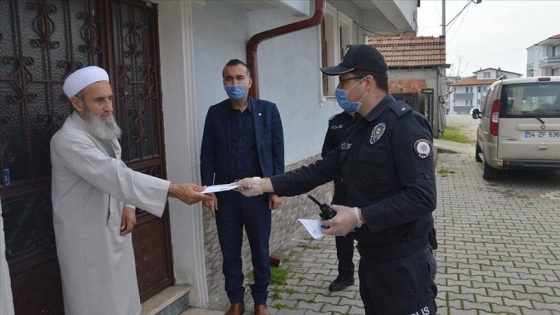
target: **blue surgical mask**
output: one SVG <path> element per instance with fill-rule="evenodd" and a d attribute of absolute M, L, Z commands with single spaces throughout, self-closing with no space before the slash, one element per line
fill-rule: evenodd
<path fill-rule="evenodd" d="M 246 86 L 245 84 L 233 84 L 235 85 L 230 85 L 224 86 L 224 88 L 229 98 L 233 101 L 239 101 L 243 99 L 246 95 L 247 94 L 246 89 L 245 90 Z"/>
<path fill-rule="evenodd" d="M 356 102 L 352 102 L 348 101 L 348 94 L 350 90 L 360 83 L 363 79 L 362 77 L 362 79 L 349 89 L 347 90 L 340 89 L 336 89 L 335 94 L 336 99 L 341 108 L 347 112 L 358 112 L 362 104 L 361 102 L 367 93 L 367 90 L 364 94 L 360 100 Z"/>

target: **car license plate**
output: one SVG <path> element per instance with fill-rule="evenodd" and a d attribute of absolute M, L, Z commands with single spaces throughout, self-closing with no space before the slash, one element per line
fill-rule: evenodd
<path fill-rule="evenodd" d="M 525 131 L 524 133 L 524 137 L 527 138 L 560 138 L 560 131 Z"/>

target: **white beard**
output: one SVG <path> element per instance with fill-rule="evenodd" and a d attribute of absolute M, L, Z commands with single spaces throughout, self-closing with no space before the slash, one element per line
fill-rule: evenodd
<path fill-rule="evenodd" d="M 100 139 L 107 140 L 115 140 L 120 138 L 121 134 L 121 130 L 117 124 L 112 114 L 105 120 L 100 117 L 94 116 L 87 108 L 84 112 L 84 120 L 90 131 L 94 136 Z"/>

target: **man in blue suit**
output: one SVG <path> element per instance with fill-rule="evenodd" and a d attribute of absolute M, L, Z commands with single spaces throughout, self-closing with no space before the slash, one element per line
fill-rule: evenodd
<path fill-rule="evenodd" d="M 265 177 L 284 173 L 284 156 L 283 129 L 278 109 L 274 103 L 249 97 L 248 92 L 252 85 L 252 80 L 247 65 L 240 60 L 232 59 L 225 66 L 222 73 L 224 88 L 229 98 L 209 108 L 205 123 L 201 149 L 201 176 L 203 185 L 212 185 L 230 183 L 246 177 Z M 266 304 L 270 280 L 269 243 L 271 227 L 271 210 L 279 208 L 282 199 L 273 193 L 255 197 L 245 197 L 232 190 L 214 194 L 211 201 L 204 202 L 204 206 L 208 208 L 216 218 L 217 230 L 223 258 L 223 271 L 225 278 L 225 287 L 231 306 L 226 315 L 242 314 L 244 310 L 244 293 L 241 251 L 243 240 L 242 232 L 244 226 L 250 246 L 254 273 L 254 282 L 251 286 L 255 315 L 269 314 Z"/>

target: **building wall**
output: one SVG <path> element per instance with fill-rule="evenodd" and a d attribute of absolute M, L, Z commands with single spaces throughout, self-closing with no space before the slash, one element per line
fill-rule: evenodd
<path fill-rule="evenodd" d="M 233 1 L 193 0 L 152 0 L 158 4 L 162 102 L 164 125 L 167 175 L 172 182 L 200 182 L 199 167 L 199 151 L 204 120 L 208 107 L 226 98 L 221 81 L 221 72 L 224 64 L 231 58 L 246 59 L 245 43 L 254 34 L 302 19 L 291 15 L 295 10 L 283 9 L 250 10 Z M 286 141 L 286 157 L 287 171 L 317 161 L 327 126 L 327 119 L 340 111 L 333 98 L 324 98 L 321 91 L 320 58 L 320 35 L 318 26 L 265 41 L 259 47 L 259 70 L 261 89 L 261 98 L 277 102 L 284 124 L 284 134 Z M 215 230 L 215 224 L 208 211 L 199 204 L 189 206 L 175 200 L 169 201 L 175 279 L 177 284 L 191 284 L 190 303 L 194 306 L 204 307 L 210 300 L 208 292 L 223 291 L 220 266 L 221 258 Z M 317 207 L 303 196 L 284 199 L 283 207 L 273 213 L 271 251 L 280 250 L 296 231 L 304 229 L 295 220 L 300 217 L 317 218 Z M 330 183 L 311 191 L 320 200 L 329 202 L 332 196 Z M 347 14 L 361 22 L 361 10 L 346 0 L 342 6 L 348 9 Z M 8 291 L 2 290 L 0 305 L 2 314 L 10 308 Z M 250 269 L 248 247 L 245 243 L 243 254 L 246 270 Z M 299 7 L 299 4 L 285 0 L 288 6 Z M 6 270 L 3 264 L 0 273 L 5 277 Z M 362 33 L 355 30 L 358 38 Z"/>
<path fill-rule="evenodd" d="M 200 177 L 198 169 L 199 149 L 198 141 L 194 82 L 196 78 L 194 71 L 192 12 L 192 1 L 160 1 L 158 9 L 159 15 L 159 23 L 162 88 L 162 108 L 163 112 L 166 160 L 168 179 L 174 182 L 187 182 L 200 183 Z M 208 291 L 207 287 L 202 218 L 203 210 L 200 203 L 188 206 L 174 199 L 170 199 L 169 203 L 174 271 L 174 275 L 177 284 L 189 284 L 192 289 L 190 295 L 191 305 L 202 307 L 208 303 Z"/>
<path fill-rule="evenodd" d="M 315 161 L 322 146 L 329 118 L 340 111 L 340 107 L 323 103 L 320 79 L 319 27 L 313 27 L 266 40 L 260 43 L 257 52 L 260 98 L 268 100 L 277 104 L 283 122 L 285 145 L 285 162 L 287 170 Z M 192 5 L 192 10 L 194 101 L 196 141 L 190 144 L 199 152 L 205 117 L 209 107 L 228 98 L 223 88 L 221 74 L 223 67 L 231 57 L 246 61 L 246 50 L 245 43 L 255 34 L 300 20 L 308 17 L 296 17 L 279 9 L 266 9 L 250 11 L 232 2 L 206 1 L 204 5 Z M 312 203 L 304 195 L 296 197 L 285 197 L 281 208 L 273 212 L 270 245 L 271 252 L 279 250 L 299 231 L 303 230 L 303 226 L 296 222 L 298 217 L 312 218 L 317 217 L 317 212 Z M 224 280 L 222 272 L 222 258 L 217 236 L 215 220 L 206 209 L 201 209 L 204 241 L 205 275 L 208 287 L 208 298 L 210 302 L 221 297 L 224 291 Z M 252 271 L 250 248 L 245 235 L 242 256 L 246 276 Z M 317 197 L 328 203 L 330 186 L 326 185 L 315 190 Z M 193 126 L 187 127 L 192 130 Z"/>
<path fill-rule="evenodd" d="M 260 92 L 260 98 L 276 103 L 283 121 L 286 152 L 286 164 L 290 164 L 319 153 L 328 118 L 338 112 L 337 107 L 321 106 L 320 76 L 319 27 L 313 27 L 266 40 L 259 45 L 257 51 Z M 199 144 L 201 143 L 204 120 L 209 107 L 227 98 L 222 85 L 221 72 L 226 62 L 233 57 L 246 61 L 245 43 L 255 34 L 300 20 L 278 9 L 272 9 L 249 11 L 231 2 L 207 1 L 204 7 L 194 6 L 194 32 L 196 105 L 198 126 L 197 131 Z"/>
<path fill-rule="evenodd" d="M 552 61 L 551 63 L 547 62 L 545 66 L 540 65 L 540 61 L 549 58 L 560 57 L 559 53 L 554 51 L 554 46 L 559 44 L 555 43 L 551 45 L 535 45 L 527 48 L 527 76 L 530 77 L 545 76 L 549 76 L 553 75 L 556 76 L 560 75 L 560 63 Z"/>
<path fill-rule="evenodd" d="M 523 75 L 516 73 L 507 71 L 500 69 L 496 69 L 491 68 L 487 69 L 481 70 L 474 72 L 477 80 L 481 80 L 496 79 L 499 77 L 508 78 L 515 78 L 520 77 Z"/>
<path fill-rule="evenodd" d="M 534 77 L 539 76 L 541 75 L 541 71 L 539 67 L 539 61 L 541 57 L 542 52 L 542 48 L 537 45 L 535 45 L 528 48 L 527 49 L 527 74 L 526 72 L 527 77 Z"/>
<path fill-rule="evenodd" d="M 401 93 L 418 92 L 428 87 L 427 83 L 425 79 L 396 79 L 394 80 L 390 80 L 389 87 L 389 93 Z"/>
<path fill-rule="evenodd" d="M 255 34 L 307 18 L 292 15 L 293 11 L 275 8 L 249 10 L 235 1 L 217 1 L 159 0 L 159 8 L 161 64 L 165 141 L 169 179 L 175 182 L 200 182 L 199 167 L 199 155 L 204 122 L 208 108 L 228 97 L 223 88 L 221 74 L 223 67 L 230 59 L 235 58 L 246 61 L 246 42 Z M 323 97 L 320 70 L 320 29 L 316 26 L 260 42 L 257 52 L 260 98 L 277 103 L 283 121 L 285 144 L 285 162 L 287 170 L 311 163 L 317 159 L 321 149 L 329 117 L 341 111 L 333 97 Z M 192 286 L 191 305 L 203 307 L 223 293 L 222 259 L 217 237 L 215 222 L 207 210 L 202 208 L 201 204 L 190 206 L 171 200 L 170 205 L 174 266 L 175 276 L 178 284 L 186 283 Z M 316 206 L 304 196 L 285 198 L 281 208 L 273 212 L 272 220 L 271 251 L 280 250 L 292 236 L 303 229 L 296 218 L 318 218 Z M 328 203 L 331 198 L 330 185 L 326 184 L 312 191 L 318 199 Z M 245 239 L 242 255 L 246 274 L 252 269 L 248 244 Z M 359 10 L 352 4 L 346 2 L 343 6 L 354 16 Z M 310 14 L 314 12 L 313 5 Z"/>
<path fill-rule="evenodd" d="M 434 135 L 434 137 L 439 137 L 443 131 L 445 110 L 445 104 L 438 101 L 445 90 L 444 87 L 444 80 L 438 75 L 438 70 L 431 68 L 433 69 L 391 69 L 389 72 L 389 89 L 390 93 L 397 93 L 420 92 L 424 89 L 433 89 L 434 93 L 433 98 L 433 117 L 431 122 Z M 444 73 L 444 70 L 440 70 L 439 73 Z M 427 111 L 422 112 L 429 116 Z"/>
<path fill-rule="evenodd" d="M 468 114 L 471 108 L 477 108 L 477 100 L 479 96 L 477 85 L 463 85 L 461 86 L 455 86 L 454 91 L 451 96 L 451 105 L 450 112 L 454 114 Z M 468 94 L 468 96 L 461 96 L 461 94 Z"/>
<path fill-rule="evenodd" d="M 476 85 L 463 85 L 454 87 L 454 91 L 451 96 L 451 105 L 450 112 L 457 114 L 467 114 L 471 108 L 480 108 L 485 96 L 487 90 L 490 85 L 488 84 L 478 84 Z M 469 97 L 461 96 L 460 98 L 460 94 L 469 94 Z"/>

